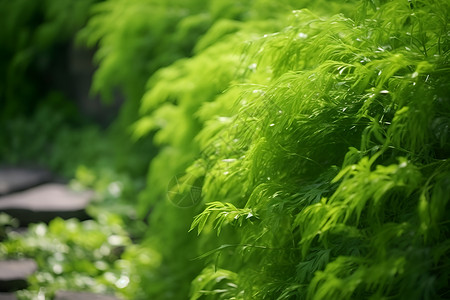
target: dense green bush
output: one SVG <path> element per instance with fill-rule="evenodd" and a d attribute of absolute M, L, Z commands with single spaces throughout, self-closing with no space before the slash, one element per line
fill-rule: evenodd
<path fill-rule="evenodd" d="M 258 26 L 256 20 L 239 23 L 228 21 L 217 22 L 198 44 L 201 50 L 191 59 L 180 61 L 156 74 L 150 81 L 150 90 L 143 99 L 143 112 L 151 112 L 138 123 L 138 132 L 160 127 L 155 141 L 166 145 L 151 163 L 148 192 L 142 193 L 141 202 L 152 204 L 148 237 L 163 256 L 163 267 L 158 269 L 155 284 L 163 281 L 165 294 L 152 294 L 169 299 L 191 280 L 191 298 L 282 299 L 294 298 L 337 299 L 380 297 L 427 299 L 445 297 L 448 274 L 448 222 L 445 217 L 448 207 L 449 155 L 448 40 L 448 5 L 442 1 L 386 1 L 381 3 L 363 1 L 354 17 L 342 15 L 319 17 L 306 10 L 298 10 Z M 181 209 L 177 200 L 192 195 L 192 184 L 202 187 L 202 206 Z M 186 234 L 190 215 L 200 212 L 190 227 L 199 233 L 198 239 Z M 204 268 L 195 280 L 189 276 L 200 268 Z M 227 33 L 226 38 L 218 39 L 213 34 Z M 172 187 L 171 177 L 182 185 Z M 168 185 L 169 197 L 165 199 L 164 192 Z"/>
<path fill-rule="evenodd" d="M 58 290 L 62 289 L 67 290 L 74 289 L 97 292 L 112 292 L 116 289 L 120 289 L 129 282 L 129 267 L 126 261 L 119 259 L 125 246 L 130 246 L 130 241 L 123 228 L 123 224 L 117 216 L 104 214 L 97 222 L 91 220 L 82 222 L 73 219 L 65 221 L 61 219 L 55 219 L 47 226 L 43 224 L 33 224 L 24 236 L 13 232 L 9 234 L 9 240 L 0 245 L 0 255 L 2 259 L 6 257 L 11 258 L 33 257 L 37 262 L 39 269 L 29 280 L 30 286 L 27 290 L 18 292 L 19 299 L 36 299 L 43 296 L 51 297 Z M 132 253 L 131 247 L 127 252 Z"/>

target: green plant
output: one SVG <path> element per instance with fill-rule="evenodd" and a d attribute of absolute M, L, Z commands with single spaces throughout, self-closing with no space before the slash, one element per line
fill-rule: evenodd
<path fill-rule="evenodd" d="M 444 213 L 448 206 L 449 145 L 448 138 L 449 103 L 448 98 L 448 4 L 441 1 L 400 1 L 360 2 L 359 13 L 351 18 L 341 15 L 319 17 L 307 10 L 294 11 L 289 17 L 276 17 L 272 26 L 278 31 L 263 35 L 264 27 L 257 27 L 248 20 L 238 27 L 232 23 L 222 23 L 211 29 L 229 33 L 225 44 L 230 45 L 234 38 L 249 41 L 231 79 L 224 80 L 221 74 L 231 65 L 222 61 L 211 79 L 198 74 L 198 66 L 220 48 L 222 60 L 229 51 L 208 33 L 197 45 L 203 50 L 190 60 L 180 62 L 159 72 L 150 82 L 151 90 L 143 100 L 143 109 L 153 109 L 138 124 L 138 130 L 160 128 L 155 138 L 169 145 L 153 160 L 149 176 L 150 190 L 144 193 L 141 200 L 153 204 L 150 220 L 157 230 L 149 229 L 149 240 L 158 246 L 165 262 L 177 269 L 187 264 L 194 269 L 199 267 L 198 260 L 188 263 L 188 256 L 203 258 L 206 266 L 192 283 L 192 298 L 278 299 L 331 298 L 341 299 L 374 297 L 415 298 L 444 298 L 446 294 L 448 228 Z M 164 198 L 164 189 L 171 175 L 189 183 L 202 182 L 202 199 L 206 207 L 194 220 L 191 228 L 200 232 L 197 240 L 179 235 L 190 226 L 184 222 L 198 207 L 176 212 Z M 218 79 L 224 84 L 223 93 L 202 99 L 208 90 L 215 87 Z M 182 78 L 205 93 L 192 98 Z M 171 235 L 181 239 L 190 255 L 176 251 L 181 244 L 169 242 Z M 185 185 L 177 191 L 190 191 Z"/>
<path fill-rule="evenodd" d="M 236 269 L 234 296 L 239 298 L 286 299 L 291 297 L 321 299 L 327 298 L 340 299 L 375 297 L 391 297 L 409 299 L 445 297 L 448 260 L 444 253 L 448 247 L 448 230 L 445 219 L 439 211 L 447 209 L 448 197 L 444 195 L 449 176 L 448 153 L 448 130 L 434 125 L 448 120 L 449 112 L 447 75 L 449 46 L 445 33 L 448 6 L 442 2 L 424 2 L 409 4 L 402 1 L 390 1 L 380 6 L 368 19 L 359 21 L 337 16 L 320 20 L 305 11 L 296 12 L 296 23 L 284 31 L 270 36 L 256 45 L 254 54 L 260 56 L 258 67 L 272 69 L 273 75 L 269 83 L 261 87 L 258 96 L 247 100 L 247 105 L 241 105 L 234 127 L 229 126 L 215 136 L 218 144 L 230 142 L 222 136 L 230 136 L 244 141 L 230 152 L 222 144 L 223 154 L 211 157 L 212 171 L 207 172 L 203 189 L 205 201 L 216 201 L 218 193 L 225 185 L 229 194 L 222 200 L 258 215 L 258 222 L 232 222 L 245 261 Z M 215 172 L 214 168 L 222 168 L 218 162 L 235 157 L 226 172 Z M 202 213 L 193 224 L 208 224 L 208 214 Z M 217 266 L 224 269 L 230 262 L 224 259 Z M 226 208 L 216 210 L 218 214 L 227 214 Z M 283 47 L 282 55 L 274 51 Z M 267 51 L 258 54 L 262 46 Z"/>
<path fill-rule="evenodd" d="M 51 297 L 56 290 L 63 289 L 88 290 L 98 292 L 110 292 L 124 288 L 123 280 L 128 280 L 126 271 L 118 267 L 119 259 L 124 246 L 130 245 L 130 241 L 123 230 L 120 219 L 110 214 L 103 214 L 98 223 L 91 220 L 82 222 L 73 219 L 65 221 L 61 219 L 55 219 L 47 226 L 43 224 L 37 224 L 30 226 L 27 233 L 23 235 L 12 232 L 8 234 L 8 239 L 1 244 L 1 257 L 17 258 L 28 257 L 35 259 L 38 265 L 38 270 L 29 280 L 30 285 L 28 289 L 18 292 L 19 299 L 34 299 L 39 292 Z"/>
<path fill-rule="evenodd" d="M 448 203 L 450 170 L 448 159 L 450 152 L 449 129 L 450 123 L 448 2 L 438 0 L 324 1 L 224 1 L 192 2 L 145 0 L 124 1 L 112 0 L 95 5 L 93 17 L 80 36 L 99 48 L 97 56 L 100 65 L 93 89 L 111 95 L 117 87 L 124 93 L 127 103 L 109 134 L 121 133 L 119 139 L 95 143 L 100 133 L 95 130 L 60 139 L 70 142 L 89 141 L 92 149 L 74 155 L 73 161 L 86 161 L 77 170 L 77 184 L 96 187 L 107 203 L 120 203 L 119 197 L 133 200 L 140 185 L 129 174 L 141 174 L 152 157 L 145 190 L 139 194 L 138 214 L 149 223 L 144 238 L 135 246 L 125 238 L 127 248 L 116 263 L 106 266 L 109 271 L 95 268 L 95 256 L 83 264 L 99 286 L 130 299 L 361 299 L 443 299 L 448 297 L 449 243 Z M 80 233 L 89 234 L 89 225 L 103 242 L 103 232 L 119 230 L 115 224 L 105 224 L 102 209 L 92 209 L 99 223 L 55 222 L 45 236 L 71 244 Z M 27 239 L 12 238 L 1 246 L 10 255 L 20 246 L 20 253 L 52 256 L 43 248 L 27 246 Z M 144 146 L 139 154 L 128 152 L 129 139 L 124 134 L 132 132 L 136 141 Z M 85 253 L 100 245 L 84 244 L 72 250 Z M 158 154 L 146 149 L 148 141 L 158 146 Z M 130 280 L 126 285 L 114 286 L 124 275 Z M 116 145 L 121 150 L 112 155 L 107 152 Z M 122 214 L 118 219 L 132 221 Z M 118 154 L 120 163 L 112 164 Z"/>

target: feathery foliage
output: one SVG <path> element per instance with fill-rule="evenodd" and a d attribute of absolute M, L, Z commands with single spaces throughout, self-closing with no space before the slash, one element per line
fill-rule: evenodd
<path fill-rule="evenodd" d="M 192 283 L 192 299 L 349 299 L 374 298 L 425 299 L 446 298 L 448 271 L 448 207 L 450 171 L 448 162 L 450 106 L 448 95 L 449 66 L 448 15 L 449 5 L 444 1 L 393 1 L 359 1 L 356 13 L 317 15 L 309 10 L 294 10 L 288 15 L 275 14 L 270 28 L 258 25 L 257 18 L 240 23 L 228 21 L 217 22 L 197 45 L 198 52 L 193 58 L 181 61 L 157 73 L 150 81 L 150 90 L 144 98 L 142 109 L 146 114 L 137 125 L 137 133 L 158 129 L 155 140 L 166 145 L 152 163 L 149 175 L 149 190 L 142 195 L 142 202 L 151 204 L 154 210 L 149 220 L 156 230 L 149 229 L 149 240 L 162 240 L 157 249 L 163 253 L 163 261 L 179 270 L 183 264 L 199 269 L 198 259 L 207 265 Z M 180 191 L 192 192 L 191 184 L 201 186 L 202 207 L 175 210 L 164 199 L 164 189 L 171 176 L 176 176 Z M 198 208 L 205 209 L 194 218 L 190 229 L 199 232 L 199 238 L 181 235 L 189 226 L 181 224 Z M 229 53 L 235 54 L 238 43 L 243 54 L 232 64 L 226 61 Z M 173 251 L 173 243 L 165 243 L 174 238 L 182 240 L 185 251 Z M 227 33 L 226 43 L 215 42 L 214 34 Z M 186 259 L 199 257 L 191 263 Z"/>
<path fill-rule="evenodd" d="M 109 98 L 119 89 L 127 100 L 116 126 L 131 130 L 137 143 L 150 141 L 159 148 L 157 155 L 144 147 L 142 157 L 151 158 L 145 190 L 139 195 L 138 208 L 140 216 L 148 220 L 148 230 L 141 245 L 129 247 L 116 267 L 128 275 L 130 283 L 119 288 L 120 294 L 130 299 L 361 299 L 448 299 L 449 257 L 450 133 L 449 2 L 440 0 L 278 1 L 264 0 L 250 1 L 106 0 L 95 5 L 88 24 L 78 37 L 97 48 L 98 69 L 92 89 Z M 145 168 L 140 157 L 123 157 L 123 165 L 133 169 Z M 81 167 L 78 175 L 93 183 L 89 169 Z"/>

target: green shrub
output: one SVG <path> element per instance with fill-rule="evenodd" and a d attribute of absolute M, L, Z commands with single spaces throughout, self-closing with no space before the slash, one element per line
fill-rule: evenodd
<path fill-rule="evenodd" d="M 328 298 L 339 299 L 381 297 L 416 299 L 445 297 L 448 260 L 444 253 L 448 250 L 448 228 L 445 213 L 448 209 L 449 147 L 448 123 L 450 111 L 448 96 L 448 5 L 442 1 L 400 1 L 362 2 L 353 18 L 341 15 L 320 18 L 307 10 L 293 11 L 290 16 L 276 17 L 274 23 L 259 27 L 247 20 L 241 25 L 217 22 L 199 43 L 197 56 L 159 71 L 150 82 L 150 90 L 144 98 L 142 109 L 151 113 L 138 122 L 138 132 L 160 127 L 155 139 L 166 145 L 150 166 L 148 191 L 142 195 L 142 202 L 151 204 L 149 239 L 162 254 L 164 267 L 180 276 L 179 269 L 190 268 L 192 272 L 174 282 L 164 277 L 165 297 L 175 282 L 178 288 L 204 263 L 204 269 L 192 283 L 191 298 L 255 299 Z M 202 187 L 202 206 L 176 210 L 172 193 L 192 193 L 192 183 Z M 244 40 L 248 41 L 243 56 L 233 65 L 225 60 Z M 194 220 L 190 229 L 199 232 L 199 239 L 182 233 L 187 230 L 189 216 L 200 209 L 204 210 Z M 213 31 L 228 34 L 225 41 L 212 38 Z M 171 175 L 181 184 L 172 190 Z M 212 77 L 202 73 L 216 67 Z M 164 195 L 164 186 L 169 186 L 169 200 Z"/>
<path fill-rule="evenodd" d="M 94 142 L 99 133 L 95 130 L 67 139 L 64 145 L 85 141 L 95 149 L 77 154 L 86 164 L 77 168 L 78 182 L 99 189 L 108 204 L 117 201 L 116 189 L 123 183 L 124 197 L 132 200 L 138 187 L 129 174 L 142 174 L 151 157 L 146 188 L 139 196 L 138 213 L 149 225 L 144 239 L 138 245 L 130 245 L 117 262 L 107 266 L 111 274 L 89 267 L 96 264 L 89 258 L 83 265 L 99 286 L 130 299 L 371 299 L 442 299 L 447 297 L 449 270 L 448 207 L 450 179 L 450 135 L 448 2 L 439 0 L 341 1 L 202 1 L 110 0 L 95 5 L 92 18 L 79 37 L 98 47 L 97 57 L 99 64 L 93 88 L 109 97 L 119 88 L 127 101 L 110 133 L 119 137 L 103 145 Z M 131 146 L 125 134 L 132 132 L 136 142 L 142 145 L 141 152 L 128 152 Z M 56 230 L 55 239 L 74 236 L 63 230 Z M 113 286 L 124 275 L 129 279 L 127 285 Z M 73 223 L 56 220 L 62 229 Z M 158 147 L 157 155 L 148 146 L 148 141 Z M 84 245 L 81 254 L 98 246 Z M 101 210 L 94 211 L 99 223 L 101 228 Z M 25 253 L 47 252 L 35 247 Z M 85 232 L 84 225 L 77 225 L 77 232 Z M 25 238 L 4 243 L 25 243 Z M 125 208 L 118 206 L 125 221 Z M 142 232 L 140 221 L 135 230 Z"/>
<path fill-rule="evenodd" d="M 22 235 L 13 232 L 8 234 L 8 239 L 0 245 L 0 258 L 15 258 L 32 257 L 38 263 L 38 270 L 29 280 L 30 285 L 27 290 L 19 291 L 18 295 L 19 299 L 36 299 L 40 293 L 50 297 L 58 290 L 81 290 L 97 292 L 109 292 L 120 291 L 123 287 L 123 279 L 129 282 L 127 269 L 123 268 L 119 259 L 124 246 L 130 245 L 130 241 L 123 230 L 120 218 L 110 214 L 103 214 L 98 223 L 91 220 L 82 222 L 74 219 L 64 221 L 58 218 L 52 221 L 48 226 L 43 224 L 35 224 L 31 226 L 26 234 Z"/>

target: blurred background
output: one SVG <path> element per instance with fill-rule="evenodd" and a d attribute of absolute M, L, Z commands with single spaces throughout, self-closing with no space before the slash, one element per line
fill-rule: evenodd
<path fill-rule="evenodd" d="M 391 0 L 308 1 L 276 0 L 0 0 L 0 169 L 4 186 L 14 185 L 10 171 L 14 169 L 43 180 L 0 196 L 0 206 L 32 190 L 46 182 L 62 184 L 65 194 L 91 192 L 81 216 L 61 213 L 46 219 L 29 221 L 3 209 L 0 215 L 0 261 L 34 260 L 34 264 L 21 287 L 14 288 L 6 281 L 0 286 L 19 299 L 66 299 L 65 291 L 92 293 L 73 297 L 80 299 L 102 295 L 124 299 L 338 299 L 390 298 L 395 299 L 443 299 L 448 297 L 448 217 L 450 129 L 448 3 L 444 1 Z"/>

